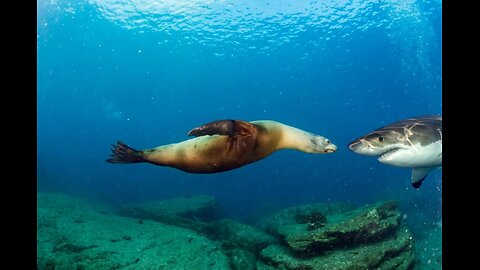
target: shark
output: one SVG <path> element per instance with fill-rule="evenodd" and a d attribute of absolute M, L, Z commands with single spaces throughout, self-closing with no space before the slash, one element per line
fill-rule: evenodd
<path fill-rule="evenodd" d="M 442 167 L 442 115 L 431 115 L 404 119 L 374 130 L 361 137 L 357 138 L 348 145 L 349 149 L 357 154 L 367 156 L 377 156 L 379 162 L 392 166 L 408 168 L 412 168 L 411 181 L 413 188 L 418 189 L 429 173 L 433 170 Z"/>

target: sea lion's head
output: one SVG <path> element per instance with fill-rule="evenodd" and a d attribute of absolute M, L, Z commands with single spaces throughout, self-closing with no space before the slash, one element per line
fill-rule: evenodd
<path fill-rule="evenodd" d="M 323 154 L 324 153 L 332 153 L 336 151 L 337 150 L 337 146 L 333 144 L 330 140 L 322 136 L 313 134 L 312 135 L 310 139 L 310 145 L 307 147 L 306 152 L 311 153 Z"/>

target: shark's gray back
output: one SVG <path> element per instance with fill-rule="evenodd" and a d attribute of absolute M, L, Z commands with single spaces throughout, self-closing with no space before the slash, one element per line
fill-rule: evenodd
<path fill-rule="evenodd" d="M 413 144 L 419 143 L 423 146 L 428 145 L 432 143 L 437 141 L 442 140 L 442 116 L 425 116 L 419 117 L 406 119 L 396 122 L 380 128 L 373 132 L 378 132 L 393 131 L 397 133 L 401 136 L 407 139 L 407 142 Z"/>

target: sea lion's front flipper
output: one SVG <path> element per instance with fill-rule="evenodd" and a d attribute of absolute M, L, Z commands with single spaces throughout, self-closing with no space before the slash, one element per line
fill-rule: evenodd
<path fill-rule="evenodd" d="M 254 127 L 254 125 L 250 123 L 244 121 L 236 120 L 219 120 L 221 121 L 216 121 L 205 124 L 199 127 L 197 127 L 189 131 L 188 134 L 190 136 L 196 136 L 194 137 L 209 135 L 224 135 L 233 137 L 244 136 L 249 135 Z"/>

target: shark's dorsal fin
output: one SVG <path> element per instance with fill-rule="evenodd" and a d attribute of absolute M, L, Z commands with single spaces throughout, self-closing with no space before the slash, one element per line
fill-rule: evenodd
<path fill-rule="evenodd" d="M 412 171 L 412 175 L 411 180 L 412 186 L 416 189 L 418 189 L 421 185 L 423 180 L 427 177 L 428 173 L 434 169 L 434 167 L 430 167 L 426 168 L 413 168 Z"/>

